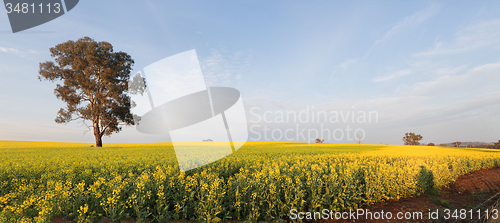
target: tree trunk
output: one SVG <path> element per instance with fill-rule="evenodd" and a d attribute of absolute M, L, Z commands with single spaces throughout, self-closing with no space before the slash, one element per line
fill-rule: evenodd
<path fill-rule="evenodd" d="M 94 129 L 95 143 L 95 147 L 102 147 L 102 135 L 101 135 L 99 126 L 97 122 L 94 122 L 94 126 L 93 131 Z"/>
<path fill-rule="evenodd" d="M 102 136 L 98 133 L 96 134 L 95 132 L 95 147 L 102 147 Z"/>

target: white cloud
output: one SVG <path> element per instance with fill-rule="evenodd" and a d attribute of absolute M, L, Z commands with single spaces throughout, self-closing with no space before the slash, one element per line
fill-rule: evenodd
<path fill-rule="evenodd" d="M 374 82 L 379 82 L 388 81 L 397 78 L 409 75 L 409 74 L 413 73 L 411 69 L 404 69 L 392 73 L 386 76 L 382 76 L 376 77 L 371 80 Z"/>
<path fill-rule="evenodd" d="M 410 27 L 413 27 L 421 24 L 438 13 L 440 10 L 440 6 L 436 5 L 431 5 L 423 10 L 415 12 L 415 13 L 409 16 L 407 16 L 400 20 L 388 31 L 386 33 L 382 38 L 376 41 L 374 45 L 376 45 L 387 41 L 399 33 Z"/>
<path fill-rule="evenodd" d="M 20 50 L 15 48 L 7 47 L 0 47 L 0 53 L 14 54 L 22 57 L 27 55 L 30 54 L 36 53 L 36 51 L 30 50 Z"/>
<path fill-rule="evenodd" d="M 429 140 L 436 142 L 446 142 L 456 137 L 460 140 L 479 140 L 486 141 L 493 140 L 500 132 L 496 129 L 485 131 L 480 129 L 488 128 L 500 118 L 500 80 L 500 62 L 485 64 L 467 69 L 466 65 L 453 67 L 424 63 L 414 67 L 397 71 L 385 77 L 380 77 L 379 81 L 389 80 L 401 76 L 409 75 L 418 70 L 430 73 L 429 79 L 413 84 L 405 85 L 392 94 L 357 99 L 349 98 L 334 101 L 330 100 L 323 104 L 309 104 L 318 110 L 333 111 L 376 111 L 379 116 L 378 123 L 352 125 L 351 128 L 362 128 L 366 130 L 368 138 L 366 143 L 379 143 L 372 140 L 382 140 L 386 143 L 400 143 L 403 132 L 414 131 L 421 133 Z M 299 111 L 306 109 L 305 105 L 291 101 L 278 100 L 279 97 L 270 97 L 275 99 L 270 103 L 266 103 L 265 109 L 275 111 L 286 109 Z M 264 96 L 254 103 L 261 106 L 270 92 L 263 92 Z M 287 128 L 287 125 L 277 125 L 273 128 Z M 457 128 L 461 126 L 465 128 Z"/>
<path fill-rule="evenodd" d="M 340 77 L 338 76 L 340 76 L 346 73 L 350 67 L 357 63 L 358 59 L 348 59 L 337 65 L 336 66 L 334 69 L 333 73 L 329 78 L 329 82 L 325 84 L 327 85 L 330 85 Z"/>
<path fill-rule="evenodd" d="M 402 92 L 397 96 L 373 99 L 366 102 L 372 107 L 379 109 L 383 120 L 398 126 L 405 126 L 426 125 L 432 123 L 444 123 L 450 121 L 460 122 L 465 117 L 477 116 L 478 120 L 487 121 L 487 116 L 482 117 L 481 113 L 487 113 L 494 110 L 491 106 L 500 104 L 500 93 L 498 89 L 500 82 L 496 75 L 500 72 L 500 62 L 482 65 L 468 70 L 463 74 L 459 75 L 455 74 L 445 75 L 439 76 L 431 80 L 417 83 L 406 87 L 406 91 Z M 500 113 L 498 112 L 492 115 L 498 116 Z"/>
<path fill-rule="evenodd" d="M 228 54 L 223 50 L 212 49 L 210 56 L 200 62 L 201 67 L 207 86 L 211 86 L 230 85 L 234 81 L 243 79 L 245 73 L 248 69 L 250 65 L 251 55 L 250 53 L 237 52 L 232 55 Z"/>
<path fill-rule="evenodd" d="M 489 73 L 493 72 L 497 74 L 499 73 L 500 69 L 500 62 L 496 62 L 498 63 L 491 63 L 479 66 L 472 69 L 471 72 L 476 72 L 480 73 L 481 72 L 485 72 Z"/>
<path fill-rule="evenodd" d="M 466 65 L 460 65 L 462 66 L 452 67 L 444 67 L 432 68 L 427 70 L 427 73 L 431 73 L 431 74 L 436 76 L 451 75 L 459 73 L 464 70 L 469 66 Z"/>
<path fill-rule="evenodd" d="M 6 53 L 10 53 L 19 54 L 21 53 L 18 49 L 5 47 L 0 47 L 0 52 Z"/>
<path fill-rule="evenodd" d="M 469 94 L 476 89 L 476 92 L 492 87 L 497 87 L 500 82 L 499 76 L 500 72 L 500 60 L 499 62 L 486 64 L 475 67 L 460 75 L 456 73 L 450 73 L 447 75 L 442 75 L 432 80 L 414 84 L 409 92 L 410 94 L 419 95 L 432 95 L 439 91 L 447 91 L 449 94 L 453 92 L 457 94 Z M 457 72 L 464 69 L 463 66 L 455 68 Z M 436 70 L 440 70 L 438 67 Z"/>
<path fill-rule="evenodd" d="M 340 68 L 344 71 L 348 69 L 348 67 L 356 63 L 357 60 L 355 59 L 349 59 L 345 61 L 339 65 L 339 69 Z"/>
<path fill-rule="evenodd" d="M 374 50 L 376 46 L 386 42 L 390 40 L 399 34 L 416 27 L 420 25 L 432 17 L 439 13 L 440 9 L 439 5 L 434 4 L 422 10 L 416 12 L 411 15 L 405 17 L 401 19 L 392 26 L 392 28 L 387 31 L 383 37 L 375 41 L 372 45 L 367 51 L 363 57 L 364 59 Z M 406 76 L 416 71 L 415 66 L 412 66 L 412 68 L 407 68 L 392 72 L 388 75 L 379 76 L 372 78 L 372 82 L 382 82 L 392 80 L 401 77 Z"/>
<path fill-rule="evenodd" d="M 500 18 L 495 20 L 485 21 L 480 23 L 468 26 L 458 31 L 452 41 L 448 42 L 441 41 L 437 41 L 432 49 L 417 53 L 413 55 L 418 57 L 427 56 L 442 56 L 463 53 L 469 52 L 480 49 L 490 47 L 499 47 L 500 43 Z"/>

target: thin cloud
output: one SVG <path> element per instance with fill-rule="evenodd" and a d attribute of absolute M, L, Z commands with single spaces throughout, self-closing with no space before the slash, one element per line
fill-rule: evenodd
<path fill-rule="evenodd" d="M 389 40 L 394 36 L 408 28 L 416 26 L 421 24 L 438 13 L 440 10 L 440 6 L 436 5 L 432 5 L 421 11 L 418 11 L 411 15 L 405 17 L 399 21 L 388 31 L 386 33 L 381 39 L 375 41 L 375 45 L 385 42 Z"/>
<path fill-rule="evenodd" d="M 432 74 L 433 75 L 438 76 L 451 75 L 459 73 L 464 70 L 469 66 L 466 65 L 460 65 L 462 66 L 452 67 L 447 67 L 433 68 L 428 70 L 427 72 Z"/>
<path fill-rule="evenodd" d="M 355 59 L 349 59 L 345 61 L 339 65 L 339 69 L 340 68 L 344 71 L 348 69 L 348 67 L 356 63 L 357 60 Z"/>
<path fill-rule="evenodd" d="M 337 65 L 334 70 L 332 75 L 329 77 L 329 81 L 324 85 L 327 86 L 333 84 L 334 81 L 338 79 L 338 77 L 342 75 L 352 66 L 357 63 L 358 59 L 348 59 L 343 62 Z"/>
<path fill-rule="evenodd" d="M 7 47 L 0 47 L 0 53 L 15 54 L 13 55 L 21 56 L 21 57 L 25 56 L 29 54 L 36 53 L 36 51 L 31 50 L 23 51 L 25 50 L 20 50 L 15 48 Z"/>
<path fill-rule="evenodd" d="M 231 84 L 231 82 L 241 80 L 243 77 L 245 72 L 249 69 L 251 57 L 250 53 L 237 52 L 232 55 L 228 55 L 222 50 L 212 49 L 210 56 L 205 59 L 201 61 L 200 65 L 206 82 L 208 86 L 227 85 Z"/>
<path fill-rule="evenodd" d="M 420 25 L 434 16 L 439 13 L 441 6 L 434 4 L 422 10 L 416 12 L 411 15 L 405 17 L 401 19 L 392 26 L 392 28 L 387 31 L 384 36 L 376 40 L 371 46 L 365 53 L 362 59 L 366 59 L 377 46 L 391 40 L 392 39 L 399 34 L 412 29 Z M 403 73 L 395 73 L 390 75 L 381 77 L 376 77 L 371 81 L 375 82 L 379 82 L 393 79 L 402 76 L 406 75 Z"/>
<path fill-rule="evenodd" d="M 411 69 L 403 69 L 390 74 L 390 75 L 385 76 L 381 76 L 373 78 L 372 81 L 373 82 L 379 82 L 388 81 L 397 78 L 409 75 L 409 74 L 413 73 Z"/>
<path fill-rule="evenodd" d="M 458 91 L 457 94 L 461 92 L 471 92 L 464 89 L 479 87 L 482 91 L 490 86 L 498 85 L 499 81 L 498 77 L 498 73 L 500 73 L 500 62 L 481 65 L 473 68 L 461 75 L 454 74 L 444 75 L 438 77 L 432 80 L 425 82 L 420 82 L 413 85 L 410 94 L 423 95 L 432 95 L 439 91 L 441 91 L 445 89 L 449 89 L 448 92 Z"/>
<path fill-rule="evenodd" d="M 454 39 L 451 42 L 437 41 L 432 49 L 417 53 L 413 55 L 417 57 L 430 56 L 441 56 L 464 53 L 469 52 L 480 49 L 490 47 L 496 47 L 500 46 L 500 18 L 495 20 L 485 21 L 477 24 L 471 25 L 457 32 Z"/>
<path fill-rule="evenodd" d="M 0 52 L 5 53 L 11 54 L 15 54 L 19 56 L 22 55 L 21 51 L 17 49 L 13 48 L 5 47 L 0 47 Z"/>

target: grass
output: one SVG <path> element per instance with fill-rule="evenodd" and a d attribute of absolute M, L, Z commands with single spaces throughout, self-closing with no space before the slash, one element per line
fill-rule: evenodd
<path fill-rule="evenodd" d="M 450 204 L 449 201 L 442 199 L 436 198 L 432 200 L 434 203 L 441 206 L 449 209 L 453 209 L 454 207 L 454 205 Z"/>

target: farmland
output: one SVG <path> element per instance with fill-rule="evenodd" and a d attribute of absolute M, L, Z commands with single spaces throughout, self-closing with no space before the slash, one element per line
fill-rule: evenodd
<path fill-rule="evenodd" d="M 452 182 L 460 175 L 481 169 L 500 166 L 500 154 L 497 150 L 415 146 L 288 143 L 248 142 L 233 154 L 206 166 L 185 172 L 179 171 L 174 150 L 171 143 L 126 144 L 105 144 L 103 148 L 96 148 L 84 143 L 57 143 L 0 141 L 0 222 L 49 222 L 53 216 L 67 216 L 77 222 L 93 222 L 105 217 L 115 221 L 129 218 L 159 222 L 172 219 L 213 221 L 224 220 L 261 220 L 272 221 L 286 218 L 291 209 L 314 211 L 319 211 L 325 208 L 339 211 L 364 207 L 378 202 L 416 196 L 426 192 L 444 187 Z"/>

